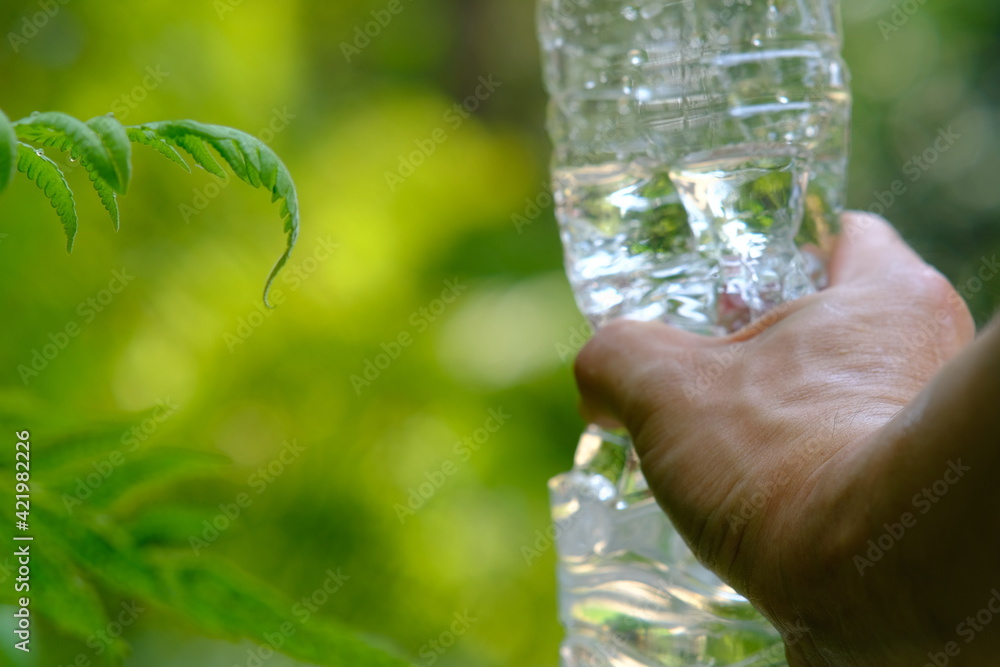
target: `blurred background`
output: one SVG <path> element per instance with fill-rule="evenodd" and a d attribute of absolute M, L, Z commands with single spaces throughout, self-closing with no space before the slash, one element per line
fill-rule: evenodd
<path fill-rule="evenodd" d="M 588 333 L 562 275 L 561 252 L 547 187 L 548 152 L 532 0 L 312 1 L 156 0 L 140 3 L 4 0 L 0 6 L 0 107 L 14 120 L 37 110 L 62 110 L 84 119 L 113 111 L 124 124 L 183 117 L 238 127 L 266 141 L 284 158 L 298 185 L 304 229 L 289 266 L 276 283 L 274 312 L 262 309 L 260 289 L 284 242 L 277 211 L 263 192 L 199 172 L 187 175 L 145 147 L 135 147 L 133 190 L 121 200 L 122 228 L 115 234 L 81 170 L 66 162 L 82 221 L 74 252 L 67 257 L 59 222 L 43 196 L 21 176 L 0 198 L 0 257 L 6 286 L 0 295 L 4 427 L 33 430 L 38 486 L 51 485 L 67 513 L 123 527 L 139 547 L 163 541 L 264 581 L 293 604 L 291 617 L 332 618 L 415 665 L 553 667 L 560 638 L 545 480 L 568 467 L 580 429 L 570 362 Z M 980 267 L 1000 250 L 1000 45 L 1000 5 L 988 0 L 938 3 L 845 1 L 846 57 L 853 72 L 855 107 L 850 203 L 856 208 L 883 210 L 923 255 L 956 282 L 980 324 L 988 320 L 1000 299 L 1000 283 L 977 278 Z M 254 643 L 227 640 L 155 603 L 120 628 L 132 651 L 127 666 L 253 665 Z M 0 659 L 20 665 L 104 664 L 103 640 L 89 643 L 86 623 L 72 634 L 51 619 L 38 621 L 39 653 L 16 657 L 5 639 Z M 111 495 L 109 482 L 156 448 L 202 452 L 204 467 L 174 477 L 154 475 L 133 492 Z M 60 459 L 54 440 L 108 423 L 118 443 L 104 450 L 77 447 L 79 456 L 46 476 L 45 458 Z M 20 371 L 70 324 L 80 329 L 36 375 Z M 122 592 L 96 592 L 110 619 L 121 616 Z M 370 36 L 362 30 L 391 5 L 402 9 Z M 934 147 L 942 132 L 955 138 L 943 152 Z M 275 655 L 268 666 L 304 664 Z M 88 490 L 108 497 L 88 509 Z M 92 633 L 107 627 L 108 619 L 96 617 Z M 9 566 L 0 577 L 11 588 Z"/>

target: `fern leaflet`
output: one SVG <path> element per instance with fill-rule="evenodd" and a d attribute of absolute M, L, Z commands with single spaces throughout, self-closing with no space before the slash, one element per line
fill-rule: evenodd
<path fill-rule="evenodd" d="M 119 209 L 117 201 L 117 194 L 106 181 L 97 176 L 95 172 L 88 170 L 88 174 L 95 189 L 98 194 L 102 204 L 110 216 L 116 232 L 120 229 L 120 218 Z"/>
<path fill-rule="evenodd" d="M 288 259 L 297 239 L 299 228 L 299 213 L 296 189 L 287 169 L 278 156 L 262 141 L 244 132 L 223 126 L 204 124 L 189 120 L 150 123 L 133 129 L 159 138 L 186 151 L 201 167 L 224 178 L 225 174 L 206 146 L 213 147 L 240 179 L 254 187 L 265 187 L 272 193 L 272 201 L 282 200 L 281 213 L 287 238 L 286 250 L 278 260 L 269 274 L 264 291 L 264 302 L 269 305 L 268 293 L 277 275 Z"/>
<path fill-rule="evenodd" d="M 112 116 L 97 116 L 86 123 L 101 139 L 120 181 L 127 187 L 131 180 L 132 171 L 131 158 L 132 147 L 125 127 Z M 117 194 L 114 189 L 91 165 L 84 163 L 91 181 L 104 207 L 108 211 L 117 232 L 120 227 L 120 219 L 117 201 Z"/>
<path fill-rule="evenodd" d="M 57 165 L 40 151 L 24 143 L 19 143 L 17 148 L 18 152 L 17 170 L 36 183 L 50 201 L 59 216 L 67 238 L 67 251 L 71 253 L 78 226 L 78 219 L 73 194 L 62 172 Z"/>
<path fill-rule="evenodd" d="M 189 173 L 191 173 L 191 168 L 175 148 L 153 132 L 140 126 L 127 128 L 127 133 L 129 138 L 132 142 L 148 146 L 179 165 Z"/>
<path fill-rule="evenodd" d="M 130 169 L 120 175 L 109 152 L 101 135 L 87 124 L 61 112 L 32 113 L 28 118 L 14 122 L 15 129 L 21 140 L 58 148 L 69 151 L 71 158 L 80 160 L 88 169 L 93 168 L 117 193 L 126 194 L 128 184 L 127 179 Z"/>
<path fill-rule="evenodd" d="M 115 190 L 125 194 L 130 183 L 132 174 L 131 158 L 132 148 L 126 129 L 117 119 L 109 115 L 98 116 L 87 121 L 86 125 L 94 131 L 100 138 L 122 187 Z"/>
<path fill-rule="evenodd" d="M 220 178 L 226 178 L 226 174 L 222 167 L 217 162 L 202 140 L 197 137 L 191 136 L 182 136 L 175 139 L 174 143 L 183 149 L 194 159 L 195 163 L 214 175 Z"/>

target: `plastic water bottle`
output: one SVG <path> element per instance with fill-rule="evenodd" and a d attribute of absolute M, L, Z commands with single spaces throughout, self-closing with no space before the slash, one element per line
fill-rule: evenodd
<path fill-rule="evenodd" d="M 848 74 L 841 57 L 841 32 L 837 0 L 539 0 L 539 24 L 550 103 L 549 130 L 554 144 L 553 181 L 567 270 L 580 309 L 596 328 L 614 317 L 663 321 L 698 333 L 717 334 L 738 328 L 776 305 L 824 287 L 825 265 L 844 200 L 850 108 Z M 551 480 L 550 487 L 560 560 L 560 612 L 567 634 L 560 653 L 564 667 L 719 666 L 761 667 L 785 665 L 781 636 L 742 597 L 699 564 L 652 497 L 628 437 L 591 427 L 580 440 L 572 470 Z"/>

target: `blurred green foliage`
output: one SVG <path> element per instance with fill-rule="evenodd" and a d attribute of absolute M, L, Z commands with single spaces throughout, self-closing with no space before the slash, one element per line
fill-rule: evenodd
<path fill-rule="evenodd" d="M 299 188 L 304 225 L 298 248 L 275 286 L 276 311 L 263 310 L 259 295 L 267 269 L 285 238 L 259 193 L 206 174 L 185 175 L 145 150 L 134 155 L 136 180 L 120 203 L 123 227 L 115 234 L 96 197 L 79 197 L 81 224 L 73 255 L 63 253 L 62 230 L 46 202 L 25 179 L 16 179 L 0 198 L 0 262 L 4 267 L 1 423 L 9 445 L 0 474 L 10 477 L 15 430 L 31 429 L 38 494 L 73 491 L 116 449 L 124 460 L 72 516 L 86 517 L 35 544 L 57 563 L 78 531 L 130 536 L 137 548 L 170 549 L 184 567 L 204 567 L 201 557 L 227 561 L 226 581 L 264 580 L 278 599 L 301 605 L 312 625 L 334 621 L 416 664 L 542 667 L 557 664 L 554 553 L 547 547 L 546 479 L 568 467 L 579 428 L 568 355 L 581 323 L 561 274 L 559 241 L 550 209 L 542 206 L 548 156 L 532 2 L 519 0 L 408 0 L 363 48 L 357 34 L 389 5 L 384 0 L 267 2 L 154 0 L 122 8 L 103 0 L 44 3 L 10 0 L 0 5 L 0 106 L 13 118 L 55 108 L 85 118 L 113 111 L 126 124 L 182 117 L 242 128 L 266 142 L 284 158 Z M 881 207 L 923 254 L 956 281 L 982 323 L 997 307 L 1000 282 L 975 282 L 982 263 L 1000 249 L 998 5 L 985 1 L 925 5 L 891 31 L 893 2 L 878 0 L 844 3 L 847 52 L 856 94 L 850 203 L 857 208 Z M 247 665 L 256 646 L 209 639 L 221 633 L 208 620 L 152 604 L 124 632 L 135 666 Z M 51 667 L 97 651 L 70 635 L 81 630 L 44 624 L 35 629 L 43 652 L 17 664 Z M 96 580 L 64 583 L 66 615 L 85 604 L 118 616 L 123 594 Z M 190 541 L 243 494 L 253 500 L 198 556 Z M 72 322 L 81 330 L 25 385 L 17 372 Z M 112 424 L 111 439 L 73 440 L 83 451 L 69 464 L 65 433 L 90 433 L 96 424 Z M 482 76 L 500 84 L 488 99 L 471 102 Z M 349 576 L 334 594 L 319 595 L 332 572 Z M 485 429 L 492 409 L 509 416 L 494 434 Z M 117 294 L 110 289 L 116 271 L 136 276 Z M 69 170 L 74 190 L 89 187 L 85 172 Z M 948 129 L 959 137 L 941 151 L 933 144 Z M 42 12 L 34 36 L 11 42 Z M 149 470 L 180 471 L 149 484 Z M 525 544 L 543 553 L 529 564 L 522 555 Z M 276 655 L 267 667 L 301 664 Z M 12 587 L 11 573 L 3 566 L 0 586 Z M 97 583 L 99 595 L 71 595 Z M 107 628 L 95 615 L 92 633 Z M 0 623 L 9 638 L 10 613 Z M 216 587 L 204 595 L 226 600 Z"/>

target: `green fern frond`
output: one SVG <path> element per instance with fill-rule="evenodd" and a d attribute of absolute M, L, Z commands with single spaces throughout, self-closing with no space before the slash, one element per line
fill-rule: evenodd
<path fill-rule="evenodd" d="M 196 164 L 215 176 L 225 179 L 227 176 L 225 171 L 218 163 L 212 155 L 208 148 L 202 140 L 195 136 L 181 136 L 176 139 L 175 143 L 190 155 L 194 160 Z"/>
<path fill-rule="evenodd" d="M 178 620 L 196 625 L 203 634 L 228 640 L 250 640 L 266 647 L 269 635 L 293 618 L 289 612 L 294 604 L 262 580 L 240 572 L 232 563 L 213 553 L 193 554 L 189 549 L 142 547 L 133 535 L 113 517 L 88 504 L 69 517 L 57 497 L 42 487 L 32 497 L 32 528 L 39 543 L 47 544 L 51 553 L 60 555 L 49 568 L 34 575 L 40 582 L 45 575 L 48 606 L 37 605 L 47 620 L 55 608 L 63 615 L 55 625 L 68 635 L 82 640 L 84 633 L 106 625 L 107 615 L 94 594 L 95 589 L 129 600 L 136 600 L 141 608 L 152 607 Z M 333 619 L 313 618 L 308 624 L 298 623 L 280 648 L 282 653 L 319 665 L 355 665 L 366 667 L 408 667 L 410 663 L 376 647 Z M 0 478 L 0 491 L 13 493 L 7 478 Z M 111 647 L 120 656 L 128 648 L 122 641 Z M 71 601 L 63 588 L 56 584 L 76 586 Z M 13 526 L 0 516 L 0 526 L 12 534 Z M 202 530 L 205 514 L 195 530 Z M 72 583 L 81 578 L 86 584 Z"/>
<path fill-rule="evenodd" d="M 65 114 L 51 112 L 42 114 L 35 114 L 25 120 L 15 123 L 15 127 L 22 139 L 69 152 L 72 160 L 79 160 L 85 168 L 102 204 L 110 216 L 116 231 L 120 228 L 120 218 L 117 200 L 117 193 L 125 194 L 131 179 L 131 144 L 124 127 L 114 117 L 100 116 L 83 123 Z"/>
<path fill-rule="evenodd" d="M 227 172 L 212 153 L 212 148 L 241 180 L 255 187 L 264 187 L 270 191 L 272 202 L 281 201 L 280 211 L 287 239 L 286 248 L 269 273 L 263 295 L 264 304 L 271 308 L 268 296 L 277 275 L 288 261 L 299 232 L 299 210 L 296 190 L 289 172 L 278 156 L 263 141 L 235 129 L 189 121 L 168 121 L 125 127 L 112 116 L 99 116 L 84 123 L 66 114 L 58 112 L 35 113 L 12 124 L 0 111 L 0 192 L 10 180 L 14 163 L 45 192 L 58 212 L 68 238 L 67 248 L 71 250 L 77 229 L 77 216 L 73 195 L 58 166 L 27 143 L 68 151 L 72 160 L 79 160 L 86 169 L 94 188 L 117 230 L 121 224 L 117 195 L 126 193 L 132 177 L 131 144 L 136 143 L 151 147 L 189 172 L 190 168 L 180 151 L 186 153 L 200 166 L 219 178 L 227 178 Z"/>
<path fill-rule="evenodd" d="M 179 165 L 189 173 L 191 173 L 191 168 L 176 149 L 171 145 L 165 141 L 154 132 L 141 127 L 127 127 L 127 133 L 129 138 L 132 142 L 151 147 L 162 155 Z"/>
<path fill-rule="evenodd" d="M 285 222 L 284 229 L 287 235 L 287 248 L 271 270 L 264 289 L 264 302 L 269 306 L 268 297 L 269 291 L 277 275 L 288 259 L 297 239 L 299 228 L 299 215 L 297 193 L 289 172 L 278 156 L 262 141 L 246 133 L 227 127 L 186 120 L 149 123 L 134 129 L 148 132 L 188 152 L 196 162 L 207 170 L 218 175 L 216 168 L 225 175 L 218 163 L 208 150 L 207 146 L 213 147 L 240 179 L 254 187 L 265 187 L 272 193 L 272 201 L 282 200 L 281 214 Z"/>
<path fill-rule="evenodd" d="M 35 550 L 32 555 L 32 575 L 48 585 L 33 590 L 36 597 L 32 602 L 39 608 L 59 609 L 59 613 L 48 617 L 61 632 L 82 642 L 93 636 L 95 627 L 105 627 L 110 621 L 96 587 L 85 578 L 85 573 L 81 572 L 64 552 L 53 550 Z M 124 658 L 129 646 L 120 638 L 110 638 L 106 650 L 116 658 Z"/>
<path fill-rule="evenodd" d="M 204 528 L 203 522 L 207 517 L 203 506 L 158 503 L 144 509 L 138 516 L 128 518 L 123 526 L 132 536 L 138 547 L 150 547 L 179 549 L 190 548 L 189 540 L 191 536 L 199 534 Z"/>
<path fill-rule="evenodd" d="M 0 193 L 4 190 L 16 172 L 17 156 L 17 143 L 16 133 L 7 116 L 0 109 Z"/>
<path fill-rule="evenodd" d="M 71 253 L 78 227 L 78 221 L 74 197 L 64 175 L 57 165 L 40 151 L 24 143 L 18 143 L 17 149 L 18 153 L 17 170 L 36 183 L 50 201 L 59 216 L 67 238 L 67 251 Z"/>
<path fill-rule="evenodd" d="M 54 147 L 69 151 L 71 158 L 80 160 L 85 167 L 92 169 L 118 193 L 125 194 L 128 186 L 127 177 L 131 170 L 120 175 L 115 165 L 121 159 L 112 159 L 104 139 L 94 128 L 79 120 L 61 112 L 33 113 L 27 118 L 15 122 L 14 126 L 19 138 L 23 141 Z"/>
<path fill-rule="evenodd" d="M 234 641 L 248 639 L 265 646 L 269 644 L 269 634 L 291 622 L 288 603 L 280 594 L 269 589 L 266 583 L 212 559 L 162 552 L 157 564 L 170 574 L 176 607 L 185 610 L 190 619 L 200 627 L 214 635 Z M 313 664 L 375 667 L 410 667 L 405 660 L 373 647 L 340 624 L 328 619 L 313 618 L 306 624 L 297 619 L 280 650 L 293 657 Z"/>
<path fill-rule="evenodd" d="M 98 116 L 87 121 L 87 126 L 94 130 L 101 139 L 109 156 L 120 181 L 126 190 L 131 181 L 132 171 L 131 158 L 132 146 L 125 128 L 118 120 L 111 116 Z M 98 194 L 102 204 L 111 218 L 116 231 L 120 230 L 120 218 L 116 190 L 89 165 L 84 163 L 93 186 Z"/>
<path fill-rule="evenodd" d="M 100 511 L 110 511 L 113 505 L 116 512 L 121 512 L 143 498 L 152 495 L 159 489 L 180 480 L 212 478 L 217 481 L 219 477 L 219 472 L 228 461 L 227 457 L 177 448 L 161 447 L 139 454 L 131 455 L 116 469 L 115 474 L 94 490 L 85 500 L 89 508 Z M 54 489 L 73 498 L 79 478 L 60 480 L 52 485 Z"/>
<path fill-rule="evenodd" d="M 90 119 L 86 123 L 100 138 L 107 153 L 111 160 L 112 165 L 122 186 L 119 192 L 126 195 L 132 176 L 132 168 L 131 163 L 132 147 L 126 129 L 114 116 L 104 115 Z"/>
<path fill-rule="evenodd" d="M 38 448 L 33 459 L 31 509 L 31 534 L 44 549 L 32 552 L 32 605 L 37 616 L 68 641 L 81 646 L 124 611 L 123 602 L 140 614 L 153 609 L 160 619 L 194 628 L 203 636 L 230 641 L 248 640 L 304 662 L 327 667 L 411 667 L 381 640 L 367 637 L 328 615 L 315 615 L 306 621 L 295 613 L 295 602 L 259 576 L 247 575 L 226 554 L 221 544 L 208 546 L 222 531 L 215 522 L 219 509 L 214 500 L 185 494 L 178 503 L 178 489 L 223 485 L 227 481 L 245 484 L 245 477 L 223 463 L 221 455 L 166 447 L 160 441 L 166 430 L 157 430 L 139 451 L 125 453 L 126 463 L 114 466 L 97 486 L 88 480 L 88 496 L 71 506 L 66 503 L 67 483 L 95 473 L 95 461 L 114 461 L 111 454 L 122 451 L 124 429 L 139 418 L 134 415 L 81 429 L 70 416 L 56 428 L 41 428 L 33 435 Z M 0 406 L 0 430 L 12 433 L 36 411 L 12 408 L 10 399 Z M 94 666 L 120 667 L 130 646 L 118 636 Z M 10 463 L 0 463 L 0 497 L 14 497 L 16 481 Z M 0 535 L 16 535 L 13 513 L 0 514 Z M 0 604 L 16 604 L 14 586 L 0 586 Z M 272 636 L 290 623 L 293 630 L 279 647 L 269 641 Z M 204 531 L 214 524 L 219 533 L 211 537 Z M 158 469 L 165 477 L 158 482 L 154 478 Z M 8 665 L 0 650 L 0 665 Z M 195 551 L 195 538 L 204 542 Z M 232 489 L 219 489 L 227 497 Z"/>
<path fill-rule="evenodd" d="M 120 215 L 117 200 L 117 194 L 106 181 L 97 176 L 95 172 L 88 170 L 88 174 L 91 180 L 93 186 L 99 197 L 102 204 L 110 216 L 114 226 L 115 231 L 119 231 L 120 227 Z"/>

